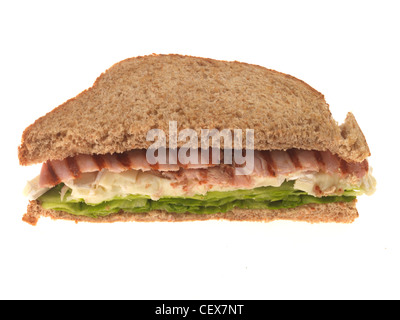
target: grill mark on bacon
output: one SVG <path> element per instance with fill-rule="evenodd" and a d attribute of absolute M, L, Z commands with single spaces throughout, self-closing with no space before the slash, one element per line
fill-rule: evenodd
<path fill-rule="evenodd" d="M 47 171 L 50 175 L 51 179 L 51 183 L 54 185 L 60 184 L 61 180 L 55 172 L 54 169 L 51 164 L 51 161 L 47 161 L 45 164 L 47 168 Z"/>
<path fill-rule="evenodd" d="M 296 169 L 301 169 L 303 168 L 299 160 L 299 158 L 298 158 L 295 150 L 291 149 L 292 150 L 287 150 L 289 156 Z"/>
<path fill-rule="evenodd" d="M 266 160 L 267 164 L 267 169 L 270 175 L 274 177 L 276 177 L 276 166 L 273 160 L 269 151 L 263 151 L 262 154 L 263 158 Z"/>
<path fill-rule="evenodd" d="M 120 154 L 116 154 L 116 158 L 125 168 L 130 169 L 132 165 L 129 156 L 128 157 L 127 153 L 122 153 Z"/>
<path fill-rule="evenodd" d="M 325 170 L 325 166 L 326 167 L 322 156 L 320 152 L 318 151 L 313 151 L 315 158 L 319 166 L 324 170 Z"/>
<path fill-rule="evenodd" d="M 103 155 L 93 155 L 93 158 L 99 170 L 100 171 L 106 167 L 106 163 L 103 157 L 101 156 Z"/>
<path fill-rule="evenodd" d="M 76 178 L 80 177 L 81 173 L 79 166 L 75 158 L 74 157 L 70 157 L 66 159 L 67 165 L 68 168 L 73 177 Z"/>

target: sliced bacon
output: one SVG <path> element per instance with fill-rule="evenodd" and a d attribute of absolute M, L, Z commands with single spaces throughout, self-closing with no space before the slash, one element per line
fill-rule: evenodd
<path fill-rule="evenodd" d="M 266 172 L 268 172 L 267 163 L 263 155 L 263 151 L 257 151 L 257 149 L 254 153 L 254 172 L 259 176 L 265 175 Z"/>
<path fill-rule="evenodd" d="M 328 151 L 323 151 L 325 152 L 319 152 L 321 155 L 322 159 L 324 163 L 326 172 L 333 173 L 339 172 L 338 171 L 338 169 L 340 164 L 340 160 L 339 158 Z"/>
<path fill-rule="evenodd" d="M 64 160 L 58 161 L 58 160 L 51 162 L 51 167 L 53 168 L 54 172 L 62 182 L 72 178 L 76 178 L 80 175 L 75 171 L 77 170 L 71 170 L 71 169 L 68 164 L 70 162 L 66 159 Z"/>
<path fill-rule="evenodd" d="M 94 156 L 86 155 L 79 155 L 75 157 L 78 166 L 82 173 L 83 172 L 95 172 L 101 170 L 96 161 Z"/>
<path fill-rule="evenodd" d="M 141 149 L 136 149 L 138 150 L 133 150 L 126 153 L 128 157 L 131 164 L 131 169 L 141 170 L 143 171 L 147 171 L 151 170 L 151 164 L 148 163 L 146 157 L 146 151 Z"/>
<path fill-rule="evenodd" d="M 326 171 L 326 166 L 322 156 L 320 152 L 318 151 L 313 151 L 314 156 L 317 162 L 320 169 L 322 169 L 322 171 Z"/>
<path fill-rule="evenodd" d="M 315 158 L 315 154 L 313 151 L 301 150 L 295 150 L 295 152 L 302 167 L 302 171 L 310 171 L 312 172 L 319 171 L 319 165 L 317 159 Z"/>
<path fill-rule="evenodd" d="M 284 151 L 271 151 L 271 157 L 276 169 L 274 170 L 276 171 L 278 175 L 285 175 L 293 172 L 296 170 L 294 165 L 290 157 L 288 152 Z"/>
<path fill-rule="evenodd" d="M 261 160 L 263 163 L 263 167 L 267 168 L 266 169 L 265 173 L 267 176 L 276 177 L 277 175 L 277 171 L 275 163 L 272 158 L 270 152 L 271 151 L 262 151 L 260 152 Z"/>
<path fill-rule="evenodd" d="M 303 167 L 301 163 L 297 154 L 296 150 L 292 149 L 290 150 L 287 151 L 287 152 L 293 164 L 296 169 L 301 170 L 303 169 Z"/>
<path fill-rule="evenodd" d="M 51 187 L 56 185 L 62 182 L 61 180 L 55 172 L 50 161 L 46 161 L 42 166 L 42 167 L 39 180 L 39 185 L 41 188 L 46 187 Z"/>
<path fill-rule="evenodd" d="M 123 172 L 131 169 L 158 172 L 164 177 L 181 181 L 195 180 L 204 183 L 228 184 L 238 186 L 243 186 L 249 183 L 249 176 L 240 176 L 234 174 L 235 165 L 203 163 L 212 158 L 210 149 L 208 159 L 205 160 L 205 155 L 198 149 L 198 164 L 182 164 L 177 161 L 177 155 L 166 149 L 166 164 L 150 164 L 146 157 L 146 150 L 140 149 L 120 154 L 92 155 L 79 155 L 62 160 L 47 161 L 42 167 L 39 183 L 39 187 L 52 187 L 62 182 L 68 181 L 79 178 L 84 173 L 98 172 L 104 169 L 117 173 Z M 367 159 L 360 163 L 349 163 L 327 151 L 310 151 L 293 149 L 286 151 L 254 151 L 254 168 L 253 175 L 269 177 L 286 176 L 301 173 L 323 172 L 345 176 L 353 175 L 361 179 L 368 171 L 368 164 Z M 223 151 L 220 155 L 221 164 L 223 161 Z"/>

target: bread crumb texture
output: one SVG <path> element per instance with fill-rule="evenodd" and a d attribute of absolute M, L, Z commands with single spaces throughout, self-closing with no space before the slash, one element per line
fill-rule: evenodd
<path fill-rule="evenodd" d="M 150 55 L 124 60 L 114 65 L 100 76 L 91 87 L 39 119 L 25 130 L 19 150 L 20 164 L 26 165 L 64 158 L 80 154 L 96 154 L 119 153 L 138 148 L 146 148 L 155 142 L 146 141 L 146 134 L 151 129 L 161 129 L 168 135 L 169 121 L 177 121 L 178 131 L 189 128 L 197 131 L 200 140 L 200 129 L 255 129 L 254 148 L 261 150 L 283 150 L 294 148 L 325 151 L 329 150 L 347 161 L 361 161 L 370 155 L 367 143 L 353 115 L 349 114 L 344 124 L 340 127 L 332 116 L 323 95 L 302 81 L 291 76 L 255 65 L 179 55 Z M 244 133 L 242 144 L 246 146 Z M 181 147 L 185 142 L 177 143 Z"/>

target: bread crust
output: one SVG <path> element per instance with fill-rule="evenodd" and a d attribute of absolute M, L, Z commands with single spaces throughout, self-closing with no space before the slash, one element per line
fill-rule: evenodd
<path fill-rule="evenodd" d="M 22 165 L 27 165 L 65 158 L 79 154 L 101 154 L 123 152 L 137 148 L 147 148 L 154 142 L 146 141 L 146 133 L 155 127 L 165 131 L 168 143 L 168 121 L 177 120 L 178 130 L 189 128 L 195 130 L 200 138 L 200 129 L 255 129 L 254 148 L 260 150 L 284 150 L 293 148 L 324 151 L 329 150 L 347 161 L 363 161 L 370 153 L 364 137 L 353 116 L 340 128 L 333 118 L 323 95 L 304 82 L 289 75 L 255 65 L 233 61 L 224 61 L 180 55 L 151 55 L 127 59 L 116 64 L 98 77 L 93 86 L 66 102 L 35 122 L 24 131 L 19 149 L 19 160 Z M 244 134 L 242 144 L 246 146 Z"/>
<path fill-rule="evenodd" d="M 326 223 L 330 222 L 341 223 L 352 223 L 358 216 L 358 212 L 356 208 L 356 199 L 354 201 L 347 203 L 310 204 L 302 206 L 296 208 L 271 210 L 270 209 L 260 210 L 255 210 L 235 209 L 227 213 L 207 214 L 192 214 L 170 213 L 163 211 L 153 211 L 146 213 L 131 213 L 122 211 L 118 213 L 102 217 L 94 218 L 74 215 L 61 211 L 49 210 L 43 209 L 38 201 L 30 201 L 26 213 L 22 220 L 32 225 L 36 225 L 40 217 L 49 217 L 56 220 L 58 219 L 75 221 L 76 223 L 81 222 L 103 223 L 124 222 L 132 221 L 141 222 L 173 222 L 215 220 L 262 222 L 271 222 L 277 220 L 281 220 L 300 221 L 312 223 Z"/>

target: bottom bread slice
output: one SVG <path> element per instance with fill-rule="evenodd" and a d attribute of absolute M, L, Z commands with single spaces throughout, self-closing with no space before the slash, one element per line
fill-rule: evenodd
<path fill-rule="evenodd" d="M 276 220 L 282 220 L 303 221 L 311 223 L 324 223 L 328 222 L 345 223 L 352 223 L 358 216 L 358 212 L 356 208 L 356 200 L 346 203 L 310 204 L 288 209 L 277 209 L 273 210 L 269 209 L 255 210 L 237 209 L 224 213 L 209 214 L 171 213 L 164 211 L 152 211 L 145 213 L 132 213 L 123 211 L 105 216 L 95 218 L 91 217 L 74 215 L 62 211 L 48 210 L 44 209 L 38 201 L 30 201 L 27 209 L 27 213 L 23 216 L 23 221 L 35 226 L 41 216 L 56 219 L 71 220 L 77 222 L 91 222 L 104 223 L 133 221 L 144 222 L 154 222 L 159 221 L 172 222 L 211 220 L 247 221 L 270 222 Z"/>

